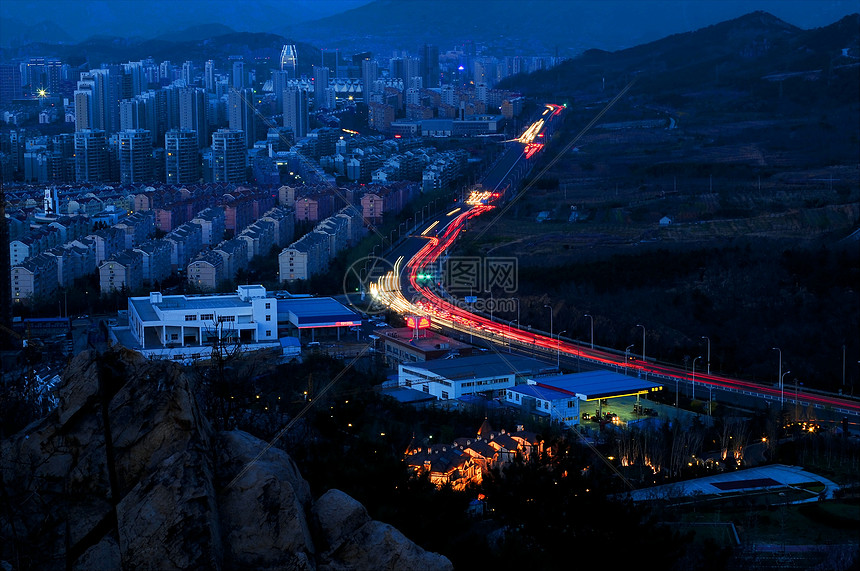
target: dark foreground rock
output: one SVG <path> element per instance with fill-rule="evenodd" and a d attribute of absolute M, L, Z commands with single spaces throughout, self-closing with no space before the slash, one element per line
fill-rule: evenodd
<path fill-rule="evenodd" d="M 245 570 L 317 569 L 338 570 L 382 569 L 415 570 L 453 569 L 448 558 L 425 551 L 388 524 L 372 520 L 362 505 L 339 490 L 331 490 L 315 501 L 289 454 L 241 431 L 217 432 L 212 428 L 194 396 L 189 377 L 181 367 L 171 363 L 145 360 L 135 353 L 119 349 L 99 355 L 84 353 L 78 355 L 65 375 L 60 391 L 60 406 L 51 415 L 0 444 L 0 568 L 53 570 L 76 569 L 164 570 L 168 569 Z"/>

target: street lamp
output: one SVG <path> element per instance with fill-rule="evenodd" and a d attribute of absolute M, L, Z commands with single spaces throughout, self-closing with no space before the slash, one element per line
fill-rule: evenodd
<path fill-rule="evenodd" d="M 590 320 L 591 340 L 591 349 L 594 349 L 594 339 L 593 328 L 594 330 L 593 323 L 593 318 L 594 317 L 589 314 L 585 314 L 585 317 L 588 317 Z"/>
<path fill-rule="evenodd" d="M 778 381 L 781 389 L 782 387 L 782 358 L 781 349 L 776 347 L 775 347 L 771 349 L 773 350 L 777 350 L 779 353 L 779 364 Z M 781 406 L 782 404 L 782 399 L 781 401 Z"/>
<path fill-rule="evenodd" d="M 708 336 L 703 336 L 700 338 L 707 340 L 707 374 L 710 375 L 710 340 Z"/>
<path fill-rule="evenodd" d="M 640 327 L 642 327 L 643 331 L 642 353 L 642 357 L 643 365 L 644 365 L 646 359 L 645 358 L 645 327 L 642 325 L 638 324 L 635 326 Z"/>
<path fill-rule="evenodd" d="M 550 328 L 550 335 L 552 338 L 553 332 L 553 316 L 552 307 L 549 305 L 545 304 L 543 308 L 549 308 L 550 310 L 551 327 Z"/>
<path fill-rule="evenodd" d="M 798 380 L 799 379 L 795 378 L 795 422 L 799 422 L 799 413 L 798 392 Z"/>
<path fill-rule="evenodd" d="M 692 368 L 692 393 L 691 400 L 695 400 L 695 365 L 697 360 L 702 358 L 701 356 L 697 356 L 693 361 Z"/>
<path fill-rule="evenodd" d="M 788 374 L 790 374 L 790 370 L 781 374 L 780 382 L 781 394 L 781 409 L 783 406 L 784 402 L 784 376 Z"/>
<path fill-rule="evenodd" d="M 625 350 L 625 377 L 628 373 L 627 370 L 629 366 L 629 356 L 628 358 L 629 350 L 635 345 L 631 344 Z"/>
<path fill-rule="evenodd" d="M 708 416 L 712 416 L 712 392 L 713 386 L 709 384 L 708 388 L 709 392 L 708 409 Z"/>
<path fill-rule="evenodd" d="M 559 332 L 557 336 L 557 368 L 561 369 L 560 368 L 560 336 L 561 334 L 566 332 L 566 330 Z"/>
<path fill-rule="evenodd" d="M 511 329 L 512 323 L 517 322 L 519 321 L 517 320 L 512 320 L 508 322 L 508 341 L 509 353 L 511 353 Z"/>
<path fill-rule="evenodd" d="M 679 408 L 679 377 L 675 375 L 676 383 L 676 398 L 675 403 L 676 409 Z"/>

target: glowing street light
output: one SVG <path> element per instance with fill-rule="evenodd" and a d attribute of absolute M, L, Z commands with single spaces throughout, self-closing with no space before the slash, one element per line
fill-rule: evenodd
<path fill-rule="evenodd" d="M 643 331 L 642 352 L 642 357 L 643 365 L 645 362 L 645 329 L 644 325 L 637 324 L 636 327 L 641 327 Z"/>

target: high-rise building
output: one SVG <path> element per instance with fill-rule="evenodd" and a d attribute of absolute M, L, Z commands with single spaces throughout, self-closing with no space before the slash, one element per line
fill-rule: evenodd
<path fill-rule="evenodd" d="M 241 61 L 236 61 L 233 63 L 232 78 L 232 83 L 231 87 L 238 89 L 243 89 L 245 86 L 245 78 L 244 63 Z"/>
<path fill-rule="evenodd" d="M 182 72 L 182 78 L 185 83 L 186 87 L 192 87 L 194 78 L 194 67 L 192 61 L 187 61 L 183 63 Z"/>
<path fill-rule="evenodd" d="M 151 182 L 153 178 L 153 151 L 151 134 L 147 129 L 125 130 L 119 133 L 119 148 L 120 182 L 124 184 L 143 182 Z"/>
<path fill-rule="evenodd" d="M 96 92 L 96 86 L 98 79 L 95 75 L 88 73 L 81 73 L 81 77 L 77 84 L 77 88 L 74 92 L 75 118 L 75 127 L 76 131 L 80 131 L 96 128 L 95 106 Z"/>
<path fill-rule="evenodd" d="M 76 118 L 76 130 L 91 129 L 103 129 L 108 135 L 119 130 L 119 100 L 122 93 L 122 75 L 120 66 L 109 66 L 108 68 L 91 70 L 87 72 L 82 72 L 76 89 L 74 93 Z"/>
<path fill-rule="evenodd" d="M 430 44 L 425 44 L 422 49 L 421 68 L 421 76 L 425 88 L 434 88 L 439 86 L 440 82 L 439 55 L 439 51 L 438 46 Z"/>
<path fill-rule="evenodd" d="M 361 60 L 361 74 L 363 98 L 366 104 L 370 102 L 370 97 L 374 90 L 374 85 L 378 77 L 378 63 L 368 58 Z"/>
<path fill-rule="evenodd" d="M 68 183 L 75 182 L 75 139 L 73 134 L 69 133 L 57 134 L 52 138 L 51 149 L 51 182 Z"/>
<path fill-rule="evenodd" d="M 179 128 L 185 130 L 196 132 L 198 139 L 197 143 L 199 148 L 205 147 L 209 141 L 206 115 L 207 99 L 205 91 L 199 88 L 184 88 L 179 90 Z"/>
<path fill-rule="evenodd" d="M 212 178 L 213 182 L 233 182 L 240 183 L 246 181 L 246 151 L 244 133 L 240 131 L 228 129 L 220 129 L 212 134 L 212 165 L 213 171 Z"/>
<path fill-rule="evenodd" d="M 25 67 L 26 71 L 26 75 L 22 78 L 25 84 L 30 86 L 30 91 L 33 92 L 38 89 L 43 89 L 52 95 L 58 95 L 62 80 L 62 62 L 57 59 L 41 57 L 31 57 L 28 61 Z"/>
<path fill-rule="evenodd" d="M 325 66 L 313 66 L 314 82 L 314 97 L 315 109 L 324 108 L 326 103 L 325 91 L 329 86 L 329 68 Z"/>
<path fill-rule="evenodd" d="M 165 136 L 165 142 L 166 182 L 173 184 L 188 184 L 198 182 L 200 178 L 199 174 L 198 141 L 197 133 L 192 130 L 182 129 L 178 130 L 174 129 L 167 132 Z"/>
<path fill-rule="evenodd" d="M 289 84 L 290 74 L 288 71 L 278 70 L 272 70 L 272 91 L 276 100 L 276 109 L 282 109 L 283 103 L 283 93 Z"/>
<path fill-rule="evenodd" d="M 86 129 L 75 132 L 75 152 L 76 178 L 77 182 L 96 182 L 109 180 L 109 170 L 106 135 L 104 130 L 96 129 Z"/>
<path fill-rule="evenodd" d="M 240 89 L 232 89 L 229 94 L 228 109 L 229 129 L 236 131 L 242 131 L 244 134 L 246 148 L 253 148 L 256 138 L 256 115 L 254 103 L 254 96 L 252 88 Z"/>
<path fill-rule="evenodd" d="M 148 80 L 145 76 L 143 62 L 130 62 L 123 64 L 124 73 L 131 91 L 130 96 L 138 96 L 148 88 Z"/>
<path fill-rule="evenodd" d="M 389 76 L 394 79 L 400 79 L 405 89 L 408 85 L 410 78 L 421 75 L 420 62 L 418 59 L 408 56 L 394 57 L 389 60 Z"/>
<path fill-rule="evenodd" d="M 296 78 L 297 74 L 297 53 L 294 45 L 284 45 L 281 53 L 280 62 L 280 70 L 288 73 L 290 78 Z"/>
<path fill-rule="evenodd" d="M 215 86 L 216 82 L 215 75 L 215 68 L 214 61 L 209 60 L 205 62 L 204 69 L 204 83 L 206 91 L 211 93 L 215 91 Z"/>
<path fill-rule="evenodd" d="M 120 130 L 139 129 L 147 128 L 146 115 L 146 106 L 144 100 L 137 98 L 125 99 L 120 102 Z"/>
<path fill-rule="evenodd" d="M 283 98 L 283 126 L 292 130 L 296 139 L 307 136 L 308 126 L 308 115 L 307 94 L 297 86 L 290 86 L 284 91 Z"/>
<path fill-rule="evenodd" d="M 165 130 L 176 128 L 180 128 L 180 93 L 182 88 L 172 85 L 159 90 L 164 94 L 164 110 Z"/>
<path fill-rule="evenodd" d="M 167 80 L 168 82 L 172 81 L 172 66 L 171 61 L 167 60 L 159 63 L 159 79 Z"/>
<path fill-rule="evenodd" d="M 0 64 L 0 103 L 8 103 L 15 99 L 20 99 L 23 95 L 22 84 L 22 80 L 20 68 L 17 64 Z"/>

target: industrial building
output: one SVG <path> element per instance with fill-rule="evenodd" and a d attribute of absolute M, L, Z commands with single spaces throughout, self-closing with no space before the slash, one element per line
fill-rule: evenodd
<path fill-rule="evenodd" d="M 527 379 L 535 379 L 558 372 L 558 367 L 539 360 L 518 355 L 493 353 L 483 355 L 453 359 L 440 359 L 422 363 L 401 364 L 398 368 L 398 385 L 416 389 L 432 395 L 441 400 L 456 399 L 466 395 L 481 394 L 491 398 L 504 395 L 506 390 L 520 384 L 525 384 Z"/>

